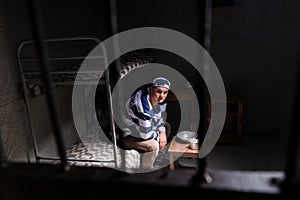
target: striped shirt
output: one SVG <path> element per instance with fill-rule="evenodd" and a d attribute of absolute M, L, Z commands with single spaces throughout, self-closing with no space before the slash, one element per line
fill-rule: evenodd
<path fill-rule="evenodd" d="M 161 131 L 165 132 L 165 123 L 163 118 L 163 114 L 166 110 L 166 103 L 159 104 L 153 108 L 150 102 L 149 95 L 149 87 L 138 91 L 132 95 L 126 104 L 126 108 L 129 115 L 133 123 L 128 123 L 129 129 L 130 131 L 125 135 L 131 135 L 135 137 L 139 137 L 146 140 L 149 139 L 154 139 L 159 141 L 159 132 Z"/>

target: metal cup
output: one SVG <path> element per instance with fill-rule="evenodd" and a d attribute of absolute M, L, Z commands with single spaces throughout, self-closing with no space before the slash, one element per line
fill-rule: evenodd
<path fill-rule="evenodd" d="M 189 143 L 190 148 L 195 150 L 198 149 L 199 149 L 199 140 L 195 138 L 194 138 L 190 140 L 190 145 Z"/>

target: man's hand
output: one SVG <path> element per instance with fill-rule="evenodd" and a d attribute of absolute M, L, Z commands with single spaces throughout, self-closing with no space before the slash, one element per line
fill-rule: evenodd
<path fill-rule="evenodd" d="M 166 146 L 167 142 L 167 140 L 166 133 L 164 132 L 159 132 L 159 145 L 160 149 L 162 149 Z"/>

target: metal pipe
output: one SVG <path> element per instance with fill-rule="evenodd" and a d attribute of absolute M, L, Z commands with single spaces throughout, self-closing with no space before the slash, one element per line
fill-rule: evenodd
<path fill-rule="evenodd" d="M 28 95 L 28 93 L 26 85 L 25 77 L 24 77 L 22 64 L 20 61 L 20 55 L 21 47 L 20 49 L 19 47 L 18 52 L 19 70 L 20 74 L 22 89 L 23 97 L 25 104 L 27 112 L 27 114 L 29 125 L 31 137 L 31 140 L 33 145 L 33 149 L 36 160 L 37 162 L 38 160 L 38 149 L 36 140 L 35 135 L 34 128 L 32 120 L 31 111 Z"/>
<path fill-rule="evenodd" d="M 55 71 L 49 73 L 51 74 L 90 74 L 99 73 L 99 74 L 101 73 L 102 75 L 103 71 L 103 70 L 93 70 L 89 71 L 84 71 L 80 72 L 72 71 Z M 31 72 L 25 72 L 22 74 L 27 75 L 38 75 L 42 73 L 37 71 L 33 71 Z"/>
<path fill-rule="evenodd" d="M 68 158 L 67 157 L 67 161 L 72 161 L 87 162 L 92 162 L 107 163 L 113 163 L 114 161 L 114 159 L 108 160 L 98 160 L 84 159 Z M 41 156 L 40 159 L 43 160 L 51 160 L 55 161 L 56 160 L 60 160 L 60 158 L 58 157 L 53 157 Z"/>
<path fill-rule="evenodd" d="M 48 50 L 46 44 L 44 40 L 44 34 L 42 26 L 42 16 L 39 9 L 39 1 L 35 0 L 27 0 L 27 4 L 32 30 L 33 35 L 36 40 L 36 48 L 40 63 L 40 67 L 42 74 L 42 79 L 45 86 L 48 106 L 51 121 L 53 128 L 58 151 L 61 159 L 61 164 L 65 171 L 67 162 L 65 151 L 65 145 L 63 139 L 62 134 L 59 117 L 57 111 L 55 99 L 52 90 L 52 86 L 50 73 L 48 59 Z"/>
<path fill-rule="evenodd" d="M 73 57 L 49 57 L 48 60 L 56 61 L 65 60 L 77 60 L 92 59 L 103 59 L 103 56 L 75 56 Z M 39 59 L 33 58 L 22 58 L 21 61 L 25 61 L 28 62 L 32 61 L 36 61 Z"/>

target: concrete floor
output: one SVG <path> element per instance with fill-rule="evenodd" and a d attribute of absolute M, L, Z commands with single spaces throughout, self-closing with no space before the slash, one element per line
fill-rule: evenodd
<path fill-rule="evenodd" d="M 280 190 L 278 186 L 271 184 L 271 180 L 275 178 L 279 180 L 283 180 L 283 171 L 285 163 L 285 148 L 280 139 L 275 137 L 255 136 L 244 137 L 243 142 L 239 144 L 219 144 L 207 155 L 207 171 L 211 176 L 213 181 L 209 184 L 199 185 L 197 184 L 191 187 L 191 183 L 197 170 L 191 170 L 192 167 L 196 168 L 195 159 L 180 160 L 181 167 L 173 171 L 166 168 L 156 171 L 148 173 L 134 174 L 128 174 L 107 168 L 96 168 L 92 167 L 86 168 L 78 167 L 74 167 L 69 171 L 65 172 L 60 169 L 58 165 L 39 165 L 35 164 L 17 165 L 12 165 L 6 168 L 0 169 L 0 186 L 3 199 L 34 199 L 34 197 L 39 197 L 43 194 L 48 194 L 46 199 L 52 199 L 60 193 L 73 199 L 81 199 L 84 197 L 93 197 L 103 195 L 122 193 L 132 190 L 133 187 L 142 193 L 152 191 L 163 191 L 164 195 L 171 194 L 194 193 L 192 196 L 198 195 L 211 197 L 207 199 L 279 199 Z M 137 197 L 140 195 L 133 195 Z"/>
<path fill-rule="evenodd" d="M 217 144 L 207 156 L 206 158 L 207 162 L 207 167 L 210 169 L 241 170 L 284 170 L 285 166 L 286 148 L 282 141 L 279 137 L 271 136 L 267 136 L 255 135 L 253 136 L 245 136 L 240 144 Z M 196 159 L 180 158 L 179 162 L 180 166 L 185 167 L 196 167 Z"/>

